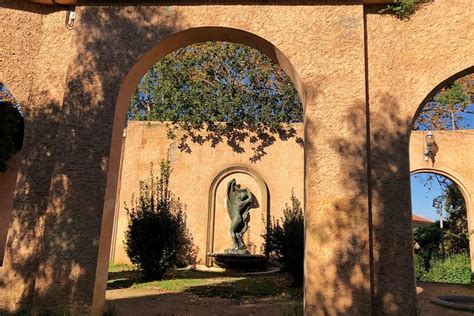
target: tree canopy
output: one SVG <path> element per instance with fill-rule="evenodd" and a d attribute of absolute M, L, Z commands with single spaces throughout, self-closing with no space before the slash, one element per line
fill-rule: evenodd
<path fill-rule="evenodd" d="M 209 141 L 214 147 L 220 142 L 225 141 L 237 152 L 243 152 L 242 142 L 249 140 L 253 145 L 253 160 L 257 160 L 265 154 L 265 148 L 276 140 L 275 135 L 285 140 L 295 136 L 295 130 L 290 124 L 303 121 L 303 109 L 296 90 L 292 82 L 283 70 L 266 56 L 255 49 L 239 44 L 224 42 L 207 42 L 182 48 L 168 55 L 153 66 L 142 79 L 133 96 L 128 116 L 128 120 L 155 120 L 169 123 L 168 136 L 172 138 L 176 137 L 177 131 L 181 131 L 180 142 L 181 150 L 190 151 L 188 141 L 202 144 Z M 296 138 L 297 142 L 302 142 L 302 138 Z"/>
<path fill-rule="evenodd" d="M 471 115 L 474 119 L 474 111 L 468 108 L 474 101 L 474 74 L 470 74 L 457 80 L 452 84 L 442 89 L 436 93 L 432 100 L 429 101 L 422 110 L 414 125 L 414 130 L 452 130 L 472 127 L 471 126 L 467 117 Z"/>

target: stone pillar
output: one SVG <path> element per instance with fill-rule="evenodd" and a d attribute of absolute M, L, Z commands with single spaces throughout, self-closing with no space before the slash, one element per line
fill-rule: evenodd
<path fill-rule="evenodd" d="M 369 238 L 369 219 L 367 177 L 367 150 L 365 88 L 364 35 L 363 6 L 346 7 L 339 20 L 330 22 L 340 25 L 336 27 L 328 23 L 314 27 L 322 34 L 331 47 L 325 47 L 326 54 L 314 56 L 314 70 L 317 75 L 304 84 L 307 90 L 305 148 L 306 199 L 305 212 L 305 315 L 371 315 L 371 296 Z M 331 65 L 331 70 L 327 71 L 325 65 Z"/>
<path fill-rule="evenodd" d="M 373 277 L 373 300 L 372 304 L 375 315 L 416 315 L 417 308 L 412 239 L 408 138 L 411 120 L 414 112 L 407 111 L 407 105 L 412 105 L 414 97 L 408 88 L 406 78 L 410 68 L 405 65 L 405 60 L 399 57 L 406 53 L 403 43 L 404 34 L 401 30 L 404 26 L 403 21 L 392 17 L 386 21 L 382 15 L 368 13 L 366 17 L 367 21 L 367 67 L 370 131 L 370 152 L 369 163 L 371 172 L 370 177 L 372 229 Z"/>
<path fill-rule="evenodd" d="M 1 24 L 11 31 L 2 41 L 4 49 L 0 57 L 2 73 L 0 74 L 15 96 L 20 96 L 18 100 L 21 108 L 25 115 L 25 131 L 24 142 L 19 163 L 19 167 L 3 265 L 0 269 L 0 310 L 8 310 L 31 309 L 40 250 L 44 231 L 45 213 L 47 207 L 51 176 L 54 165 L 57 131 L 64 90 L 67 66 L 69 62 L 68 53 L 64 48 L 70 41 L 70 33 L 64 27 L 64 15 L 49 8 L 36 5 L 18 4 L 11 3 L 11 9 L 0 8 Z"/>
<path fill-rule="evenodd" d="M 7 169 L 4 173 L 0 173 L 0 267 L 3 263 L 3 259 L 5 251 L 6 242 L 10 220 L 11 215 L 13 206 L 13 201 L 17 178 L 20 159 L 20 154 L 16 153 L 10 160 L 7 165 Z"/>

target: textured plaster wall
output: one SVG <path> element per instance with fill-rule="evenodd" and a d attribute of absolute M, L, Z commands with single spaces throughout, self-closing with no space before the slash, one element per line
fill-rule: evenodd
<path fill-rule="evenodd" d="M 469 229 L 470 245 L 471 267 L 474 272 L 474 216 L 473 212 L 474 180 L 474 165 L 471 158 L 474 157 L 474 130 L 458 130 L 456 131 L 435 131 L 434 134 L 439 150 L 435 158 L 435 162 L 429 161 L 424 161 L 423 154 L 426 148 L 425 138 L 426 132 L 416 131 L 411 133 L 410 140 L 410 169 L 412 173 L 421 172 L 434 172 L 447 177 L 456 183 L 460 188 L 466 201 L 467 211 L 467 217 Z"/>
<path fill-rule="evenodd" d="M 15 309 L 21 306 L 27 308 L 31 307 L 43 292 L 34 288 L 41 283 L 36 279 L 47 278 L 57 273 L 61 275 L 61 265 L 56 265 L 54 270 L 41 268 L 46 258 L 41 254 L 46 245 L 42 238 L 45 232 L 45 223 L 49 222 L 60 226 L 56 216 L 45 216 L 49 198 L 51 174 L 55 160 L 56 139 L 63 97 L 67 86 L 65 78 L 68 67 L 71 62 L 71 49 L 64 49 L 70 45 L 72 33 L 64 28 L 64 13 L 54 8 L 43 7 L 18 1 L 2 2 L 0 5 L 0 27 L 2 31 L 0 57 L 0 81 L 6 85 L 18 101 L 25 116 L 25 136 L 22 150 L 17 183 L 3 265 L 0 269 L 0 309 Z M 62 274 L 64 284 L 71 280 Z M 60 242 L 51 246 L 63 247 Z"/>
<path fill-rule="evenodd" d="M 401 21 L 393 17 L 377 14 L 373 9 L 367 16 L 368 77 L 370 128 L 371 198 L 372 231 L 374 268 L 373 273 L 374 285 L 373 289 L 374 295 L 373 308 L 381 313 L 410 314 L 415 296 L 414 287 L 405 287 L 401 285 L 413 283 L 412 246 L 410 220 L 409 179 L 409 133 L 412 121 L 422 102 L 438 84 L 465 69 L 474 65 L 474 57 L 472 53 L 474 33 L 472 16 L 474 12 L 472 0 L 436 0 L 422 6 L 408 21 Z"/>
<path fill-rule="evenodd" d="M 179 141 L 170 141 L 166 135 L 166 126 L 162 123 L 132 122 L 127 126 L 118 197 L 118 215 L 113 261 L 117 263 L 128 263 L 129 261 L 124 249 L 124 235 L 128 222 L 125 205 L 130 206 L 131 194 L 138 194 L 138 182 L 148 177 L 151 163 L 153 163 L 155 175 L 159 175 L 159 163 L 169 151 L 173 169 L 169 189 L 186 205 L 187 223 L 197 251 L 198 264 L 205 264 L 208 223 L 209 195 L 213 181 L 220 172 L 230 167 L 241 166 L 249 168 L 258 174 L 267 185 L 270 197 L 270 215 L 278 220 L 282 217 L 285 204 L 289 203 L 292 189 L 300 201 L 304 203 L 304 150 L 293 138 L 286 141 L 278 141 L 266 149 L 267 154 L 255 163 L 250 162 L 252 151 L 250 143 L 244 144 L 244 153 L 238 153 L 225 143 L 220 143 L 213 149 L 209 143 L 201 145 L 191 143 L 191 154 L 178 149 Z M 221 251 L 232 246 L 229 234 L 230 222 L 224 202 L 226 197 L 226 188 L 228 181 L 233 178 L 244 187 L 248 187 L 255 196 L 259 206 L 251 210 L 249 226 L 245 241 L 253 253 L 262 253 L 262 237 L 267 219 L 266 211 L 262 207 L 264 195 L 256 180 L 249 175 L 240 173 L 230 175 L 221 181 L 216 190 L 215 230 L 214 235 L 214 251 Z M 303 124 L 295 126 L 299 136 L 303 134 Z"/>
<path fill-rule="evenodd" d="M 421 102 L 440 82 L 472 65 L 473 5 L 471 0 L 436 0 L 425 5 L 408 20 L 401 21 L 391 16 L 376 14 L 376 8 L 359 5 L 206 5 L 154 6 L 78 6 L 76 24 L 71 32 L 64 27 L 65 12 L 12 2 L 0 6 L 0 24 L 5 34 L 1 40 L 0 76 L 26 108 L 26 131 L 4 264 L 0 271 L 0 307 L 10 309 L 33 306 L 38 311 L 54 309 L 82 314 L 99 313 L 103 303 L 112 230 L 123 123 L 127 106 L 135 84 L 153 62 L 177 47 L 202 40 L 235 40 L 260 49 L 280 63 L 294 81 L 305 105 L 306 262 L 305 305 L 307 314 L 416 314 L 410 231 L 408 139 L 411 121 Z M 222 32 L 216 29 L 181 31 L 208 26 L 232 28 Z"/>

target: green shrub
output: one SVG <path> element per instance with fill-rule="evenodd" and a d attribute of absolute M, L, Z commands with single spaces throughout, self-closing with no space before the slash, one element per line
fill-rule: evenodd
<path fill-rule="evenodd" d="M 425 270 L 429 270 L 432 258 L 439 256 L 441 247 L 442 233 L 443 233 L 440 227 L 435 223 L 421 226 L 414 228 L 413 232 L 414 240 L 420 247 L 416 254 L 422 257 L 425 266 Z"/>
<path fill-rule="evenodd" d="M 304 219 L 303 210 L 300 202 L 292 191 L 291 198 L 291 206 L 287 204 L 284 210 L 284 216 L 281 220 L 281 225 L 279 220 L 270 223 L 267 232 L 263 237 L 265 238 L 265 252 L 269 254 L 270 258 L 278 261 L 283 267 L 293 278 L 294 285 L 299 286 L 303 285 L 304 273 Z"/>
<path fill-rule="evenodd" d="M 402 19 L 408 18 L 417 8 L 417 6 L 423 3 L 430 1 L 431 0 L 395 0 L 393 4 L 387 5 L 387 7 L 386 8 L 381 10 L 380 12 L 389 12 L 393 14 Z"/>
<path fill-rule="evenodd" d="M 131 208 L 126 207 L 129 218 L 129 222 L 125 241 L 127 253 L 132 263 L 137 265 L 144 279 L 149 280 L 162 279 L 165 272 L 170 268 L 194 263 L 195 257 L 193 250 L 192 239 L 186 226 L 186 219 L 183 205 L 170 191 L 168 187 L 171 171 L 170 160 L 163 160 L 160 165 L 160 176 L 155 178 L 153 174 L 153 166 L 148 177 L 145 181 L 140 181 L 138 198 L 132 197 Z"/>
<path fill-rule="evenodd" d="M 423 257 L 419 254 L 416 254 L 414 260 L 415 258 L 415 275 L 417 280 L 422 280 L 425 276 L 427 272 L 426 270 L 425 261 Z"/>
<path fill-rule="evenodd" d="M 424 281 L 433 282 L 460 283 L 469 284 L 471 281 L 471 268 L 470 259 L 467 254 L 456 254 L 446 257 L 445 262 L 438 258 L 432 260 L 430 269 L 420 280 Z"/>

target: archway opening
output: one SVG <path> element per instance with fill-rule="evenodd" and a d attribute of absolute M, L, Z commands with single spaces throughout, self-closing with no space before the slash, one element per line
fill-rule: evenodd
<path fill-rule="evenodd" d="M 448 291 L 453 294 L 472 295 L 467 289 L 450 283 L 470 283 L 473 269 L 472 224 L 472 196 L 474 189 L 474 168 L 465 162 L 474 152 L 471 148 L 474 140 L 474 68 L 470 67 L 445 80 L 431 91 L 420 106 L 414 118 L 410 138 L 410 158 L 412 206 L 416 279 L 419 290 L 424 290 L 419 299 L 429 301 L 430 297 Z M 442 282 L 434 284 L 425 282 Z"/>
<path fill-rule="evenodd" d="M 434 172 L 418 172 L 411 175 L 413 225 L 415 260 L 415 270 L 417 281 L 428 282 L 455 283 L 467 284 L 471 282 L 471 267 L 469 245 L 469 232 L 467 214 L 467 205 L 462 190 L 457 183 L 448 177 Z"/>
<path fill-rule="evenodd" d="M 17 101 L 4 84 L 0 82 L 0 266 L 2 265 L 6 246 L 9 226 L 11 213 L 13 208 L 13 200 L 16 187 L 16 183 L 20 161 L 20 157 L 19 153 L 23 145 L 24 127 L 23 115 Z"/>
<path fill-rule="evenodd" d="M 148 196 L 144 188 L 153 186 L 152 179 L 166 182 L 171 196 L 176 196 L 172 203 L 181 203 L 190 242 L 187 249 L 190 261 L 184 263 L 213 269 L 217 265 L 210 262 L 206 252 L 211 242 L 215 251 L 220 241 L 228 238 L 228 225 L 232 220 L 228 206 L 229 198 L 224 202 L 225 188 L 236 178 L 238 188 L 250 191 L 253 203 L 248 214 L 242 217 L 247 228 L 241 231 L 247 252 L 268 257 L 283 266 L 291 260 L 281 258 L 287 254 L 276 253 L 277 244 L 282 237 L 273 232 L 283 229 L 286 221 L 298 227 L 297 241 L 293 235 L 293 249 L 301 249 L 301 256 L 292 260 L 300 265 L 300 285 L 303 279 L 304 233 L 303 213 L 304 197 L 304 166 L 302 89 L 290 64 L 275 47 L 254 35 L 237 30 L 215 29 L 211 32 L 206 28 L 197 33 L 193 30 L 181 33 L 159 45 L 167 50 L 174 46 L 169 55 L 161 56 L 164 52 L 154 49 L 143 57 L 126 78 L 119 96 L 108 181 L 107 195 L 114 200 L 114 211 L 110 254 L 112 277 L 108 287 L 121 286 L 125 283 L 115 277 L 129 276 L 130 262 L 143 273 L 143 266 L 131 254 L 130 231 L 133 218 L 130 214 L 143 207 L 143 197 Z M 218 279 L 212 296 L 234 295 L 240 287 L 251 287 L 264 279 L 240 278 L 219 284 L 223 281 Z M 289 286 L 295 278 L 279 275 L 254 294 L 250 290 L 250 296 L 273 296 L 281 294 L 275 280 L 280 279 Z M 222 171 L 237 166 L 256 172 L 235 171 L 212 189 L 212 184 Z M 302 290 L 289 290 L 298 301 L 302 301 Z M 163 164 L 170 171 L 169 178 L 163 178 Z M 126 113 L 123 108 L 125 95 L 129 96 Z M 215 210 L 204 214 L 214 200 Z M 193 286 L 199 294 L 205 284 Z M 127 123 L 124 131 L 119 130 L 126 118 Z M 171 279 L 180 273 L 175 270 L 170 273 Z M 153 280 L 155 286 L 163 286 L 160 280 Z M 210 281 L 200 274 L 201 283 Z M 225 289 L 235 284 L 231 294 Z M 122 137 L 119 142 L 116 138 L 118 129 Z M 261 189 L 261 182 L 268 186 L 266 191 Z M 253 174 L 259 174 L 263 181 L 259 181 Z M 283 221 L 288 213 L 293 218 Z M 190 283 L 197 278 L 186 277 Z M 202 40 L 203 34 L 207 34 L 207 41 Z M 184 291 L 193 291 L 186 285 Z M 210 226 L 213 238 L 210 243 Z M 137 73 L 143 76 L 137 80 Z M 211 276 L 215 280 L 222 277 Z M 244 291 L 237 296 L 245 296 Z M 154 56 L 153 63 L 148 59 Z"/>

